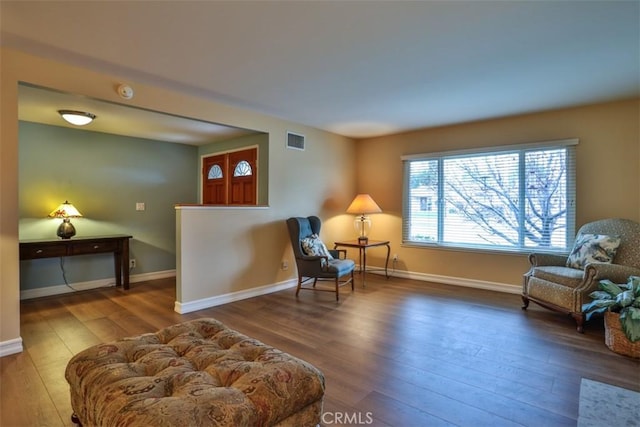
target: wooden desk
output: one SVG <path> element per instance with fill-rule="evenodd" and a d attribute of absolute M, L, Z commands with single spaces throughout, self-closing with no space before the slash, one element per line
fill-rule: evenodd
<path fill-rule="evenodd" d="M 19 246 L 20 260 L 28 260 L 44 258 L 84 255 L 113 252 L 114 260 L 116 286 L 123 286 L 124 289 L 129 289 L 129 239 L 133 237 L 129 235 L 111 235 L 107 236 L 83 237 L 67 239 L 35 240 L 26 240 L 20 241 Z"/>
<path fill-rule="evenodd" d="M 359 260 L 360 270 L 363 274 L 363 287 L 365 283 L 366 269 L 366 253 L 367 249 L 373 247 L 386 246 L 387 250 L 385 265 L 385 275 L 388 279 L 388 272 L 387 267 L 389 259 L 390 253 L 390 241 L 383 241 L 369 240 L 365 243 L 361 243 L 357 240 L 350 240 L 348 241 L 342 241 L 334 242 L 334 249 L 339 247 L 356 248 L 359 250 Z"/>

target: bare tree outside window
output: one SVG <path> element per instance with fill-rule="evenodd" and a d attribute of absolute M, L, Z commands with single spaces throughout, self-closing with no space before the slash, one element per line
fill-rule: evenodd
<path fill-rule="evenodd" d="M 564 242 L 563 238 L 566 234 L 567 220 L 566 222 L 567 207 L 570 202 L 567 198 L 566 157 L 566 150 L 550 150 L 525 153 L 525 192 L 526 196 L 525 217 L 525 238 L 534 246 L 544 247 L 557 246 Z"/>
<path fill-rule="evenodd" d="M 522 249 L 527 248 L 539 248 L 551 250 L 564 250 L 572 242 L 567 241 L 567 227 L 574 219 L 568 219 L 567 214 L 574 215 L 573 209 L 568 209 L 574 197 L 568 193 L 569 184 L 574 178 L 568 176 L 568 147 L 555 147 L 550 149 L 517 150 L 469 155 L 443 156 L 431 159 L 409 161 L 408 176 L 408 198 L 405 202 L 405 240 L 417 242 L 431 242 L 462 246 L 469 245 Z M 424 211 L 424 201 L 428 198 L 434 201 L 435 209 Z"/>

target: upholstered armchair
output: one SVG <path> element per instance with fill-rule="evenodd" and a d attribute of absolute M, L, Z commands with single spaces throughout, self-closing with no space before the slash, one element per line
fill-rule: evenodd
<path fill-rule="evenodd" d="M 575 319 L 578 332 L 583 332 L 584 316 L 581 305 L 590 302 L 589 294 L 596 289 L 600 280 L 608 279 L 616 283 L 626 283 L 629 275 L 640 275 L 640 224 L 634 221 L 623 219 L 605 219 L 585 224 L 580 228 L 576 237 L 576 244 L 569 257 L 540 253 L 533 253 L 528 256 L 532 268 L 524 275 L 522 296 L 523 310 L 527 308 L 530 300 L 549 309 L 569 314 Z"/>
<path fill-rule="evenodd" d="M 286 220 L 298 273 L 297 297 L 301 289 L 336 292 L 336 301 L 339 301 L 339 288 L 351 282 L 352 291 L 354 287 L 354 277 L 355 261 L 346 258 L 346 250 L 328 250 L 319 237 L 321 220 L 315 216 L 306 217 L 293 217 Z M 324 281 L 328 280 L 333 281 L 335 287 L 330 288 L 316 287 L 318 280 Z M 302 286 L 312 281 L 312 286 Z"/>

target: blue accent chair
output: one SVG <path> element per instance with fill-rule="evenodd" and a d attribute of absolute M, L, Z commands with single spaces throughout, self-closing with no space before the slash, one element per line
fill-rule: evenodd
<path fill-rule="evenodd" d="M 332 292 L 336 292 L 336 301 L 339 301 L 339 288 L 350 283 L 353 292 L 354 288 L 354 279 L 355 261 L 346 258 L 346 250 L 328 250 L 334 259 L 329 259 L 325 256 L 314 256 L 306 255 L 301 244 L 302 240 L 313 235 L 320 235 L 321 221 L 316 215 L 307 217 L 293 217 L 286 220 L 298 272 L 297 297 L 301 289 Z M 333 281 L 336 288 L 316 287 L 317 281 Z M 312 286 L 302 286 L 311 282 Z"/>

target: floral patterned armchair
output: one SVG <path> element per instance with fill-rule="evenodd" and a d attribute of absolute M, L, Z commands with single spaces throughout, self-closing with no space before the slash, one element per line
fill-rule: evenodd
<path fill-rule="evenodd" d="M 551 254 L 533 253 L 528 256 L 532 268 L 524 275 L 522 297 L 524 310 L 529 306 L 529 300 L 549 309 L 569 314 L 576 320 L 578 332 L 583 332 L 584 316 L 582 305 L 590 301 L 589 294 L 596 289 L 600 280 L 608 279 L 616 283 L 626 283 L 629 275 L 640 275 L 640 224 L 634 221 L 625 219 L 604 219 L 583 225 L 578 232 L 573 251 L 569 257 Z"/>

